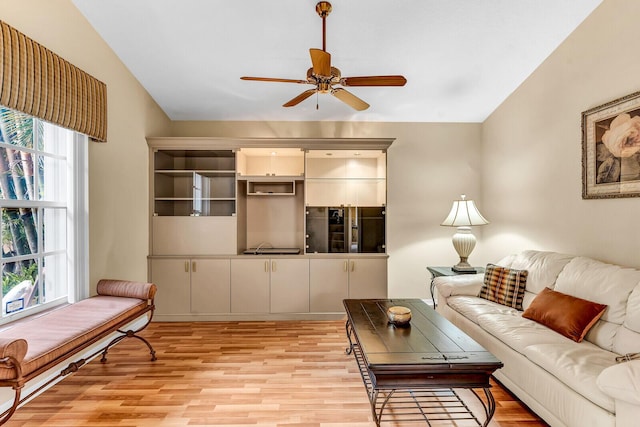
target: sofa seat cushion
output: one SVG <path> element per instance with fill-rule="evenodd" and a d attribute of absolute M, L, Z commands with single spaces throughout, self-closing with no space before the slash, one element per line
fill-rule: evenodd
<path fill-rule="evenodd" d="M 524 355 L 529 359 L 553 375 L 570 388 L 595 404 L 610 412 L 615 413 L 614 400 L 601 391 L 596 382 L 599 375 L 603 370 L 615 364 L 616 354 L 606 351 L 591 343 L 585 341 L 581 343 L 569 342 L 562 344 L 542 344 L 530 345 L 524 349 Z"/>
<path fill-rule="evenodd" d="M 81 345 L 96 338 L 116 325 L 139 312 L 147 306 L 147 301 L 136 298 L 128 298 L 112 296 L 95 296 L 55 310 L 46 314 L 17 324 L 1 332 L 2 338 L 11 339 L 23 339 L 27 342 L 28 348 L 21 367 L 23 375 L 27 375 L 33 372 Z M 0 379 L 9 379 L 15 377 L 12 369 L 0 369 Z"/>
<path fill-rule="evenodd" d="M 550 329 L 531 320 L 523 318 L 520 312 L 514 315 L 510 313 L 502 314 L 488 314 L 478 316 L 478 323 L 480 327 L 519 353 L 524 354 L 524 349 L 531 345 L 542 344 L 562 345 L 572 341 Z"/>
<path fill-rule="evenodd" d="M 515 309 L 479 297 L 471 296 L 452 296 L 447 299 L 447 305 L 467 318 L 475 323 L 478 323 L 478 316 L 486 314 L 509 314 L 518 316 L 522 313 Z"/>

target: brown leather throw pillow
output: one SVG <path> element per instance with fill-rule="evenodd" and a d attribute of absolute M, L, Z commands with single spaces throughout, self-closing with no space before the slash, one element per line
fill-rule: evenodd
<path fill-rule="evenodd" d="M 539 293 L 528 308 L 523 312 L 522 316 L 535 321 L 577 342 L 581 342 L 591 328 L 603 314 L 607 307 L 607 305 L 600 304 L 555 291 L 548 288 L 546 288 Z"/>

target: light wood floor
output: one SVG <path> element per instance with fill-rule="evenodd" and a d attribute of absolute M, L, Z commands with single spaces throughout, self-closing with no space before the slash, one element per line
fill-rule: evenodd
<path fill-rule="evenodd" d="M 343 321 L 306 321 L 302 322 L 221 322 L 199 323 L 152 323 L 143 333 L 157 350 L 158 361 L 151 362 L 146 348 L 139 340 L 127 339 L 111 350 L 106 365 L 95 360 L 18 410 L 7 426 L 48 426 L 119 427 L 140 426 L 329 427 L 374 427 L 366 393 L 353 356 L 345 355 L 344 350 L 347 344 Z M 540 427 L 547 426 L 498 385 L 492 389 L 498 405 L 491 426 L 510 427 Z M 398 426 L 392 422 L 382 426 Z"/>

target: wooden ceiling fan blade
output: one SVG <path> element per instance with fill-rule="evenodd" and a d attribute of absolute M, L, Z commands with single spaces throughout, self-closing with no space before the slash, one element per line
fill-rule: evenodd
<path fill-rule="evenodd" d="M 341 88 L 335 88 L 331 90 L 331 94 L 333 95 L 353 108 L 359 111 L 366 110 L 370 105 L 362 100 L 346 90 Z"/>
<path fill-rule="evenodd" d="M 407 81 L 405 77 L 400 75 L 388 75 L 386 76 L 372 76 L 350 77 L 345 77 L 340 80 L 340 83 L 345 86 L 404 86 Z"/>
<path fill-rule="evenodd" d="M 316 89 L 310 89 L 303 92 L 283 105 L 283 107 L 291 107 L 296 105 L 316 93 Z"/>
<path fill-rule="evenodd" d="M 309 84 L 309 82 L 305 80 L 293 79 L 270 78 L 266 77 L 250 77 L 244 76 L 240 78 L 243 80 L 255 81 L 272 82 L 296 83 L 301 84 Z"/>
<path fill-rule="evenodd" d="M 320 76 L 331 77 L 331 55 L 327 52 L 320 49 L 312 48 L 311 47 L 310 52 L 311 59 L 313 66 L 313 72 L 316 76 Z"/>

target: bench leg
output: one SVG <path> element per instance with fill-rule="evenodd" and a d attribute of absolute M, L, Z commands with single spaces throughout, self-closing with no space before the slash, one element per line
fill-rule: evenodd
<path fill-rule="evenodd" d="M 149 350 L 151 355 L 151 361 L 157 360 L 156 353 L 152 346 L 146 339 L 136 334 L 138 333 L 147 327 L 151 321 L 152 316 L 149 316 L 147 323 L 137 330 L 131 330 L 125 331 L 119 330 L 117 331 L 123 334 L 113 339 L 103 350 L 101 360 L 100 358 L 101 363 L 106 363 L 107 359 L 106 355 L 111 347 L 126 338 L 136 338 L 145 343 Z"/>
<path fill-rule="evenodd" d="M 22 389 L 22 385 L 18 388 L 14 388 L 15 392 L 14 400 L 13 403 L 12 407 L 5 411 L 1 416 L 0 421 L 0 425 L 2 425 L 6 423 L 16 411 L 20 402 L 21 393 Z"/>
<path fill-rule="evenodd" d="M 106 363 L 107 359 L 106 355 L 111 347 L 126 338 L 135 338 L 140 340 L 145 343 L 149 350 L 151 355 L 151 361 L 157 360 L 155 353 L 155 351 L 149 342 L 144 338 L 135 334 L 139 331 L 134 331 L 130 330 L 125 332 L 120 330 L 118 331 L 124 334 L 124 335 L 119 336 L 114 339 L 105 347 L 100 360 L 102 363 Z"/>
<path fill-rule="evenodd" d="M 23 380 L 19 380 L 13 383 L 12 387 L 14 391 L 14 398 L 12 406 L 1 414 L 0 415 L 0 425 L 5 424 L 15 412 L 21 402 L 21 394 L 24 384 Z M 0 359 L 0 364 L 3 368 L 12 369 L 15 373 L 15 378 L 22 378 L 22 373 L 20 364 L 13 356 L 8 356 Z"/>

